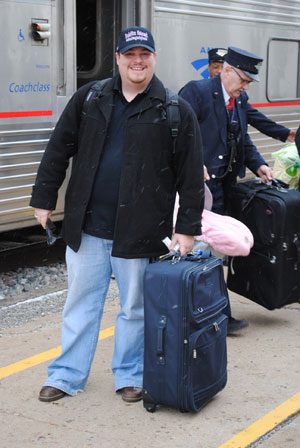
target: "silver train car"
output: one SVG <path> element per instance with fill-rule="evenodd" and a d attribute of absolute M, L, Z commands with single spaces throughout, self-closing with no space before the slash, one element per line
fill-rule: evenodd
<path fill-rule="evenodd" d="M 165 1 L 147 0 L 0 0 L 0 22 L 2 37 L 0 42 L 1 60 L 0 139 L 0 232 L 36 225 L 32 209 L 28 206 L 32 187 L 41 158 L 54 127 L 65 105 L 78 87 L 92 80 L 112 76 L 116 71 L 114 52 L 117 37 L 123 27 L 135 24 L 148 27 L 153 31 L 157 48 L 157 74 L 164 83 L 176 91 L 191 79 L 200 79 L 208 76 L 207 50 L 214 47 L 238 46 L 265 58 L 260 73 L 261 82 L 250 88 L 250 102 L 272 119 L 290 128 L 297 128 L 300 123 L 300 2 L 285 0 L 273 2 L 266 0 L 199 0 L 189 1 L 169 0 Z M 250 135 L 258 148 L 271 164 L 271 153 L 284 145 L 280 142 L 273 140 L 250 128 Z M 63 185 L 53 220 L 61 220 L 63 213 Z"/>

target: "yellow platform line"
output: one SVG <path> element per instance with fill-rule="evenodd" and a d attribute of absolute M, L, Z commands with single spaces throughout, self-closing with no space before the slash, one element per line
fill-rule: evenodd
<path fill-rule="evenodd" d="M 37 365 L 46 361 L 48 361 L 60 355 L 61 351 L 61 345 L 51 349 L 33 356 L 1 368 L 0 369 L 0 379 L 1 379 L 29 368 Z M 102 340 L 114 335 L 114 331 L 115 327 L 113 326 L 100 331 L 98 341 Z"/>
<path fill-rule="evenodd" d="M 271 431 L 287 419 L 300 412 L 300 392 L 299 392 L 260 419 L 255 422 L 243 431 L 239 433 L 223 444 L 217 448 L 247 448 L 252 443 L 253 443 Z M 0 379 L 1 379 L 29 368 L 50 360 L 58 356 L 61 352 L 61 346 L 59 346 L 54 348 L 10 365 L 0 368 Z M 102 340 L 114 335 L 115 326 L 100 331 L 98 341 Z"/>
<path fill-rule="evenodd" d="M 260 419 L 255 422 L 243 431 L 239 433 L 223 444 L 217 448 L 246 448 L 253 443 L 265 435 L 287 419 L 300 412 L 300 392 L 299 392 Z"/>

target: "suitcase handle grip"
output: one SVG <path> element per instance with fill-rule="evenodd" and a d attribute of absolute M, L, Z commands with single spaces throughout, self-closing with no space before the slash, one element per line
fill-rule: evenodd
<path fill-rule="evenodd" d="M 286 182 L 280 179 L 274 178 L 273 177 L 270 184 L 278 189 L 289 189 L 289 184 Z M 267 184 L 268 186 L 268 183 Z"/>
<path fill-rule="evenodd" d="M 193 251 L 189 253 L 180 258 L 183 260 L 192 261 L 197 261 L 210 258 L 211 256 L 211 251 L 209 250 L 203 250 L 205 251 L 200 250 L 198 251 Z"/>
<path fill-rule="evenodd" d="M 157 337 L 157 349 L 158 363 L 160 364 L 164 364 L 165 357 L 164 350 L 164 345 L 165 347 L 164 340 L 164 332 L 166 325 L 167 320 L 166 316 L 162 315 L 161 315 L 158 322 L 157 326 L 158 330 Z"/>

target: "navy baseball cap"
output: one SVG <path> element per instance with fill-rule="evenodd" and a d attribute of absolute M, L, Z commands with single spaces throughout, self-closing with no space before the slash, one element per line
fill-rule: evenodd
<path fill-rule="evenodd" d="M 119 37 L 118 43 L 116 48 L 116 52 L 124 53 L 130 49 L 136 47 L 143 47 L 147 49 L 153 53 L 155 52 L 155 45 L 153 37 L 150 31 L 143 27 L 133 26 L 122 30 Z"/>
<path fill-rule="evenodd" d="M 224 62 L 224 57 L 227 53 L 227 49 L 223 48 L 211 48 L 208 52 L 208 58 L 209 64 L 213 62 Z"/>
<path fill-rule="evenodd" d="M 255 81 L 259 81 L 258 71 L 259 71 L 258 67 L 262 64 L 263 58 L 257 56 L 245 50 L 240 49 L 235 47 L 229 47 L 227 53 L 224 58 L 227 63 L 232 66 L 238 68 L 243 71 L 245 75 Z"/>

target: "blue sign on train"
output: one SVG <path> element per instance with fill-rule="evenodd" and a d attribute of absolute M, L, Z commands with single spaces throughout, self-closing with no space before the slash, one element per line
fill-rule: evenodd
<path fill-rule="evenodd" d="M 28 81 L 30 82 L 21 83 L 11 82 L 9 86 L 9 92 L 12 93 L 42 93 L 49 92 L 50 90 L 50 83 L 43 83 L 39 81 L 35 82 L 34 82 Z"/>
<path fill-rule="evenodd" d="M 207 50 L 203 45 L 200 50 L 200 54 L 202 54 L 206 55 L 202 58 L 197 59 L 191 62 L 192 66 L 198 71 L 202 69 L 204 69 L 200 72 L 203 78 L 208 78 L 209 76 L 209 71 L 207 67 L 208 65 L 208 59 L 207 54 L 210 49 L 214 47 L 207 47 Z"/>

